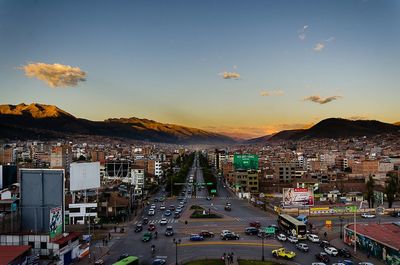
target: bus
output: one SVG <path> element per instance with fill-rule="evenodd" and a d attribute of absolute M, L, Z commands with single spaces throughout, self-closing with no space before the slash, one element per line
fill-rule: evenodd
<path fill-rule="evenodd" d="M 280 214 L 277 221 L 280 229 L 290 235 L 296 236 L 299 240 L 304 239 L 306 239 L 306 225 L 302 222 L 291 216 L 287 214 Z"/>
<path fill-rule="evenodd" d="M 135 256 L 129 256 L 125 258 L 114 263 L 112 264 L 115 265 L 139 265 L 139 258 Z"/>

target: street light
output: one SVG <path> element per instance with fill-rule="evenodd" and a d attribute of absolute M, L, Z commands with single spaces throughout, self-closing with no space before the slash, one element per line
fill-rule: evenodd
<path fill-rule="evenodd" d="M 262 241 L 262 259 L 261 257 L 262 261 L 265 261 L 264 250 L 264 245 L 265 233 L 264 231 L 260 233 L 260 234 Z"/>
<path fill-rule="evenodd" d="M 175 252 L 176 256 L 176 261 L 175 265 L 178 265 L 178 246 L 181 242 L 181 239 L 175 239 L 174 237 L 173 242 L 175 244 L 176 248 L 176 254 Z"/>
<path fill-rule="evenodd" d="M 343 219 L 345 219 L 341 216 L 339 217 L 340 223 L 340 239 L 344 238 L 343 237 Z"/>

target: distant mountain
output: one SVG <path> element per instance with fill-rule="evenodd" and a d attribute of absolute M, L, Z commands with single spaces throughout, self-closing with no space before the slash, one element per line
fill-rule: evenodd
<path fill-rule="evenodd" d="M 395 122 L 397 123 L 393 123 L 395 124 L 393 125 L 400 126 L 400 122 Z"/>
<path fill-rule="evenodd" d="M 146 119 L 133 118 L 108 119 L 103 122 L 89 120 L 77 118 L 55 106 L 34 103 L 29 105 L 24 104 L 14 105 L 0 105 L 0 138 L 15 139 L 46 139 L 63 138 L 67 136 L 80 135 L 90 135 L 127 138 L 135 140 L 146 141 L 172 143 L 234 143 L 233 139 L 223 135 L 194 128 L 191 128 L 173 124 L 165 124 Z"/>
<path fill-rule="evenodd" d="M 374 120 L 351 120 L 336 118 L 330 118 L 321 121 L 315 125 L 308 129 L 289 130 L 285 130 L 277 133 L 272 136 L 266 136 L 267 138 L 264 142 L 268 141 L 303 140 L 321 138 L 329 138 L 333 139 L 362 136 L 372 136 L 380 134 L 400 134 L 400 130 L 399 126 Z M 264 137 L 256 138 L 257 139 L 261 139 Z"/>
<path fill-rule="evenodd" d="M 273 135 L 267 135 L 263 136 L 255 138 L 249 139 L 244 141 L 243 143 L 248 144 L 259 144 L 267 142 L 272 136 L 273 138 Z"/>

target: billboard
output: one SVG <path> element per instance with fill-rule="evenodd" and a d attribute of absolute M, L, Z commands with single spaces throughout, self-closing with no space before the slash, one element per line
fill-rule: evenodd
<path fill-rule="evenodd" d="M 283 191 L 283 206 L 286 207 L 290 207 L 309 206 L 313 206 L 314 204 L 314 196 L 313 191 L 312 189 L 304 188 L 284 188 Z"/>
<path fill-rule="evenodd" d="M 60 169 L 20 169 L 20 188 L 21 196 L 20 200 L 21 218 L 21 228 L 23 232 L 30 231 L 37 233 L 49 233 L 50 213 L 51 209 L 62 206 L 62 210 L 61 217 L 64 213 L 64 170 Z M 64 223 L 62 219 L 62 228 L 63 230 Z"/>
<path fill-rule="evenodd" d="M 70 168 L 70 191 L 74 191 L 91 189 L 100 187 L 100 162 L 90 162 L 88 163 L 71 163 Z"/>
<path fill-rule="evenodd" d="M 51 209 L 50 208 L 50 213 L 49 232 L 50 238 L 53 239 L 62 233 L 62 211 L 62 207 L 56 207 Z"/>
<path fill-rule="evenodd" d="M 236 170 L 258 170 L 258 156 L 253 154 L 235 154 L 234 156 L 234 160 L 233 162 L 235 171 Z"/>

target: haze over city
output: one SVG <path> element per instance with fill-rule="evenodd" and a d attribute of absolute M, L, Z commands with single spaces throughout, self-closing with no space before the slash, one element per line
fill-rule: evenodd
<path fill-rule="evenodd" d="M 113 117 L 138 117 L 199 128 L 243 138 L 257 137 L 287 129 L 307 128 L 325 118 L 338 117 L 353 119 L 374 119 L 389 123 L 400 121 L 398 106 L 400 76 L 398 72 L 400 68 L 400 3 L 396 1 L 167 1 L 84 1 L 77 3 L 66 1 L 2 1 L 0 5 L 0 89 L 2 104 L 39 103 L 55 105 L 76 116 L 93 120 L 102 120 Z"/>

